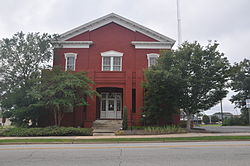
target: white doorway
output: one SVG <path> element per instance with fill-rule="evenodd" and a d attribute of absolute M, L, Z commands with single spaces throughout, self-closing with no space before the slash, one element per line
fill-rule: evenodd
<path fill-rule="evenodd" d="M 121 117 L 122 111 L 121 112 L 122 100 L 122 93 L 112 93 L 103 92 L 102 94 L 101 92 L 100 113 L 100 118 L 103 119 L 121 119 L 122 115 Z"/>

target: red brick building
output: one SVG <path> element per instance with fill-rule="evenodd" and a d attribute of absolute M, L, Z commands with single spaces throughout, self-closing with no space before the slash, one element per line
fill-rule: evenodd
<path fill-rule="evenodd" d="M 85 108 L 76 108 L 73 113 L 66 113 L 62 123 L 66 126 L 76 126 L 91 127 L 93 122 L 97 119 L 122 119 L 122 107 L 127 105 L 129 123 L 135 125 L 139 125 L 140 123 L 143 101 L 143 89 L 141 85 L 144 79 L 144 70 L 155 63 L 155 61 L 159 56 L 160 50 L 164 50 L 171 49 L 175 42 L 174 40 L 118 15 L 112 13 L 110 14 L 73 29 L 61 35 L 57 42 L 58 44 L 54 51 L 54 56 L 53 65 L 59 65 L 68 70 L 72 70 L 77 72 L 82 71 L 87 72 L 90 79 L 94 81 L 93 89 L 97 90 L 101 94 L 101 98 L 88 99 L 89 105 Z"/>

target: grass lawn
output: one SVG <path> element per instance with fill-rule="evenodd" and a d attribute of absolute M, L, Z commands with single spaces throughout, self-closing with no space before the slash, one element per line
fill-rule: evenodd
<path fill-rule="evenodd" d="M 4 139 L 0 140 L 0 144 L 18 144 L 47 143 L 71 143 L 69 144 L 76 143 L 112 143 L 139 142 L 178 142 L 197 141 L 242 141 L 246 140 L 250 141 L 250 136 L 206 136 L 202 137 L 179 137 L 173 138 L 169 137 L 165 138 L 115 138 L 95 139 L 48 139 L 46 138 L 44 139 Z"/>

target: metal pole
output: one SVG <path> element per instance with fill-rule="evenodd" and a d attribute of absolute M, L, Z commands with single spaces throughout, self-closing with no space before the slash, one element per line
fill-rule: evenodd
<path fill-rule="evenodd" d="M 179 0 L 177 0 L 177 16 L 178 30 L 178 44 L 179 46 L 182 42 L 181 27 L 181 22 L 180 9 L 180 5 Z"/>
<path fill-rule="evenodd" d="M 249 126 L 250 124 L 250 99 L 248 97 L 246 100 L 246 108 L 248 109 L 249 119 Z"/>
<path fill-rule="evenodd" d="M 221 118 L 222 124 L 224 120 L 223 116 L 223 113 L 222 100 L 220 100 L 221 110 Z"/>
<path fill-rule="evenodd" d="M 250 108 L 248 108 L 249 120 L 249 126 L 250 124 Z"/>

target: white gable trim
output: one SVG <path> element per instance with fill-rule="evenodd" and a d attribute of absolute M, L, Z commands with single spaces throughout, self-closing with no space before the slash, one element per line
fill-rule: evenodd
<path fill-rule="evenodd" d="M 117 51 L 111 50 L 109 51 L 103 52 L 102 51 L 101 56 L 113 56 L 111 57 L 115 56 L 118 57 L 116 56 L 120 57 L 123 56 L 123 53 Z"/>
<path fill-rule="evenodd" d="M 89 48 L 92 43 L 93 45 L 93 42 L 91 41 L 56 41 L 55 43 L 54 41 L 55 47 L 56 48 Z"/>
<path fill-rule="evenodd" d="M 172 47 L 172 43 L 168 42 L 147 42 L 135 41 L 130 42 L 133 44 L 131 45 L 134 45 L 136 49 L 171 49 Z"/>
<path fill-rule="evenodd" d="M 60 39 L 59 40 L 63 41 L 71 38 L 75 36 L 88 31 L 92 31 L 96 29 L 112 22 L 116 23 L 133 31 L 137 31 L 150 37 L 161 42 L 170 42 L 172 46 L 173 44 L 174 46 L 175 40 L 172 39 L 156 32 L 152 30 L 134 22 L 118 15 L 113 13 L 107 15 L 95 20 L 88 23 L 80 26 L 69 31 L 60 35 Z"/>

